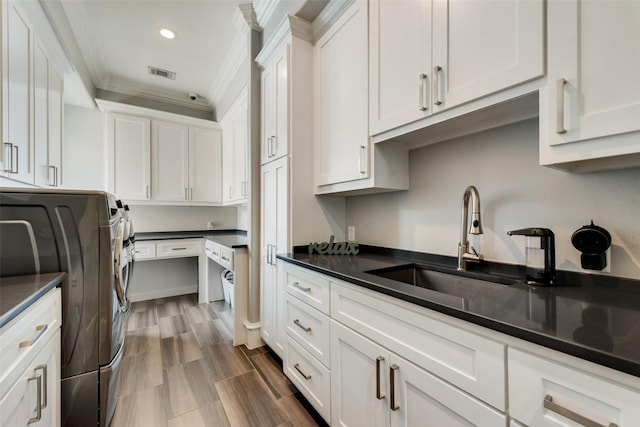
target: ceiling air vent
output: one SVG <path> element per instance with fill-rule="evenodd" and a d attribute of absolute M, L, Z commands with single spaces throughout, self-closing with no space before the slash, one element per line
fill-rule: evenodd
<path fill-rule="evenodd" d="M 176 73 L 174 72 L 162 69 L 155 67 L 148 66 L 149 75 L 150 74 L 155 75 L 161 77 L 167 78 L 175 81 Z"/>

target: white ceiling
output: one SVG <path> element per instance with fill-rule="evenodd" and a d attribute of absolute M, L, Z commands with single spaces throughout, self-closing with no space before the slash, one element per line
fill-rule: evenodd
<path fill-rule="evenodd" d="M 241 35 L 241 15 L 238 10 L 238 5 L 249 1 L 245 0 L 62 0 L 62 4 L 96 88 L 207 109 L 212 107 L 215 88 L 214 81 L 219 76 L 223 62 Z M 175 72 L 176 79 L 172 80 L 148 74 L 148 65 Z M 162 39 L 158 31 L 161 26 L 169 27 L 178 33 L 178 38 L 171 40 Z M 188 93 L 195 93 L 200 96 L 195 102 L 189 99 Z"/>

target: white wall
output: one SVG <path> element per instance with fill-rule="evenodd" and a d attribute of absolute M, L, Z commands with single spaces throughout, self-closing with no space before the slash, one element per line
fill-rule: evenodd
<path fill-rule="evenodd" d="M 554 231 L 556 240 L 556 263 L 558 269 L 580 271 L 580 253 L 571 245 L 570 238 L 573 232 L 593 219 L 595 223 L 607 229 L 612 234 L 611 275 L 639 279 L 640 272 L 640 168 L 589 174 L 570 174 L 538 165 L 538 120 L 534 119 L 412 151 L 410 155 L 410 191 L 347 198 L 347 225 L 356 225 L 356 240 L 361 243 L 432 253 L 457 256 L 457 247 L 460 237 L 461 207 L 463 193 L 468 184 L 479 188 L 484 235 L 470 237 L 471 244 L 489 260 L 507 263 L 523 264 L 525 238 L 520 236 L 508 237 L 506 231 L 531 226 L 547 227 Z"/>
<path fill-rule="evenodd" d="M 237 215 L 235 207 L 158 206 L 142 205 L 130 205 L 130 212 L 133 218 L 135 228 L 136 232 L 180 231 L 199 230 L 207 230 L 207 221 L 214 221 L 214 229 L 236 229 L 237 223 Z"/>
<path fill-rule="evenodd" d="M 78 189 L 106 190 L 106 154 L 104 140 L 104 124 L 103 113 L 98 109 L 91 109 L 66 105 L 64 112 L 64 140 L 63 163 L 63 180 L 65 188 Z"/>

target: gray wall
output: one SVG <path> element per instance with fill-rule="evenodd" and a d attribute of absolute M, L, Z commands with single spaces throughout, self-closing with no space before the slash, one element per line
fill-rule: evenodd
<path fill-rule="evenodd" d="M 479 188 L 484 234 L 470 239 L 474 247 L 489 260 L 523 265 L 525 238 L 520 236 L 508 237 L 506 231 L 531 226 L 549 227 L 556 234 L 556 263 L 558 269 L 580 271 L 580 253 L 571 245 L 570 238 L 575 230 L 593 220 L 612 234 L 611 275 L 640 279 L 640 168 L 589 174 L 570 174 L 538 165 L 538 121 L 535 119 L 410 151 L 410 191 L 347 198 L 347 225 L 356 225 L 356 240 L 361 243 L 455 256 L 460 235 L 462 193 L 469 184 Z"/>

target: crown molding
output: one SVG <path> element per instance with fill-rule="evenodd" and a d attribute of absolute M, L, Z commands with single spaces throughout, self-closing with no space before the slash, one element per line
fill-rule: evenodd
<path fill-rule="evenodd" d="M 318 15 L 312 24 L 313 42 L 314 44 L 337 20 L 345 11 L 349 7 L 357 0 L 331 0 L 323 10 Z"/>
<path fill-rule="evenodd" d="M 275 11 L 276 7 L 281 0 L 255 0 L 253 3 L 258 22 L 260 26 L 264 27 L 269 21 L 273 15 Z"/>
<path fill-rule="evenodd" d="M 233 18 L 234 23 L 237 29 L 237 33 L 228 50 L 221 67 L 217 74 L 213 80 L 207 93 L 207 97 L 212 105 L 216 106 L 224 96 L 226 90 L 229 86 L 234 78 L 240 71 L 243 64 L 247 61 L 249 56 L 248 39 L 248 32 L 253 31 L 263 31 L 256 19 L 256 15 L 252 4 L 243 4 L 238 6 Z"/>
<path fill-rule="evenodd" d="M 62 5 L 69 21 L 75 38 L 84 58 L 91 79 L 96 88 L 98 83 L 106 78 L 102 71 L 104 67 L 102 67 L 103 62 L 98 50 L 92 49 L 91 36 L 91 29 L 87 27 L 85 20 L 82 17 L 82 10 L 85 6 L 83 1 L 63 1 Z"/>
<path fill-rule="evenodd" d="M 275 31 L 272 37 L 266 42 L 256 58 L 256 63 L 264 70 L 265 64 L 282 45 L 292 36 L 308 42 L 312 44 L 313 40 L 312 25 L 304 19 L 291 15 L 287 15 L 283 19 Z"/>
<path fill-rule="evenodd" d="M 96 98 L 96 103 L 101 111 L 109 113 L 116 113 L 143 116 L 151 119 L 178 122 L 186 125 L 203 126 L 215 129 L 222 129 L 221 125 L 217 122 L 210 120 L 183 115 L 149 108 L 102 99 Z"/>
<path fill-rule="evenodd" d="M 202 98 L 192 101 L 181 91 L 176 91 L 155 86 L 139 82 L 134 82 L 112 75 L 107 75 L 107 77 L 96 86 L 101 89 L 112 92 L 144 98 L 162 102 L 167 102 L 185 107 L 211 112 L 212 108 L 207 99 Z"/>

